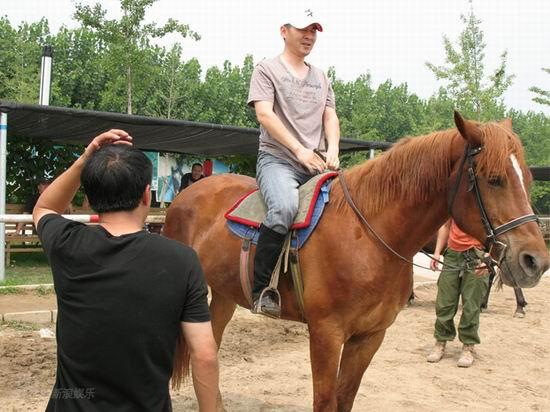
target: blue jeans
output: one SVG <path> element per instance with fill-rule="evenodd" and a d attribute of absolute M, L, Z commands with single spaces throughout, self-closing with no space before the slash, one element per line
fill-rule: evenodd
<path fill-rule="evenodd" d="M 260 151 L 258 155 L 257 164 L 257 173 L 256 178 L 260 192 L 267 206 L 267 214 L 263 224 L 267 227 L 281 234 L 286 234 L 293 222 L 298 211 L 299 203 L 299 193 L 298 188 L 312 177 L 297 170 L 287 162 L 266 152 Z"/>

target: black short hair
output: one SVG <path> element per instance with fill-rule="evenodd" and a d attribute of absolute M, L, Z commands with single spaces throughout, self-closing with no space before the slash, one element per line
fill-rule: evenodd
<path fill-rule="evenodd" d="M 108 145 L 97 150 L 87 161 L 81 174 L 81 182 L 92 209 L 99 213 L 134 210 L 138 206 L 147 185 L 152 181 L 152 163 L 140 150 L 126 145 Z"/>
<path fill-rule="evenodd" d="M 195 166 L 199 166 L 199 167 L 203 168 L 203 165 L 200 163 L 193 163 L 192 166 L 193 169 Z"/>

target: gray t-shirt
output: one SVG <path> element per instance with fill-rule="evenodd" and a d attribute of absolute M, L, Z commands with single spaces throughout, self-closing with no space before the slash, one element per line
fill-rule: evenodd
<path fill-rule="evenodd" d="M 252 106 L 257 101 L 272 101 L 274 112 L 293 136 L 307 149 L 325 150 L 325 138 L 322 117 L 326 107 L 335 108 L 335 99 L 333 90 L 326 74 L 321 70 L 309 64 L 309 71 L 304 79 L 300 79 L 293 75 L 282 61 L 281 56 L 261 61 L 255 68 L 251 78 L 248 100 L 248 105 Z M 300 171 L 310 174 L 305 167 L 301 165 L 292 152 L 283 145 L 270 136 L 267 130 L 261 125 L 259 150 L 267 152 L 279 158 L 286 160 Z"/>

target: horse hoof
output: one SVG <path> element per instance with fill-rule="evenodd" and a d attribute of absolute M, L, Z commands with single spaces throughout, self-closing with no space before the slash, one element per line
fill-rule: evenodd
<path fill-rule="evenodd" d="M 526 314 L 525 313 L 524 311 L 516 311 L 513 316 L 515 318 L 524 318 Z"/>

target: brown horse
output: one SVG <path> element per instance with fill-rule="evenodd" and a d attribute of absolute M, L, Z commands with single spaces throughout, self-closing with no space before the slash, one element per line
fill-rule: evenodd
<path fill-rule="evenodd" d="M 377 234 L 400 255 L 410 260 L 449 217 L 449 208 L 459 227 L 485 243 L 487 239 L 475 193 L 469 186 L 465 146 L 482 149 L 475 157 L 476 182 L 489 220 L 495 227 L 533 213 L 526 194 L 531 175 L 525 164 L 521 143 L 513 132 L 509 119 L 498 123 L 479 124 L 465 120 L 455 113 L 457 128 L 420 137 L 403 139 L 382 156 L 346 171 L 344 177 L 356 205 Z M 391 252 L 364 227 L 345 199 L 338 177 L 332 184 L 329 202 L 315 231 L 301 251 L 300 258 L 304 281 L 305 318 L 309 328 L 314 407 L 315 411 L 350 411 L 362 377 L 383 340 L 385 333 L 407 301 L 413 287 L 412 266 Z M 200 258 L 212 295 L 210 307 L 215 338 L 219 347 L 225 326 L 231 318 L 237 305 L 249 307 L 239 282 L 239 257 L 241 241 L 227 229 L 223 215 L 239 198 L 256 187 L 255 179 L 237 175 L 221 175 L 201 180 L 180 194 L 168 209 L 164 234 L 194 247 Z M 542 274 L 550 265 L 549 255 L 537 223 L 530 220 L 497 237 L 507 246 L 501 267 L 503 282 L 512 286 L 531 287 L 537 284 Z M 282 318 L 300 322 L 301 316 L 291 282 L 285 275 L 278 284 L 282 299 Z"/>

